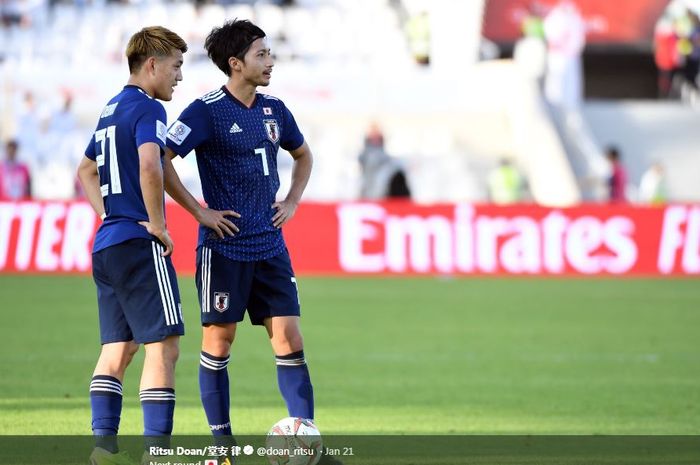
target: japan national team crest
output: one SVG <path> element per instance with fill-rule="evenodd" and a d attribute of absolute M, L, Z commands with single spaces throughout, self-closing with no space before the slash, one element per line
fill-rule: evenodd
<path fill-rule="evenodd" d="M 277 121 L 273 119 L 266 119 L 268 120 L 263 120 L 269 140 L 273 143 L 277 143 L 279 139 L 279 133 Z"/>
<path fill-rule="evenodd" d="M 219 292 L 214 292 L 214 307 L 218 312 L 222 313 L 229 308 L 229 293 Z"/>

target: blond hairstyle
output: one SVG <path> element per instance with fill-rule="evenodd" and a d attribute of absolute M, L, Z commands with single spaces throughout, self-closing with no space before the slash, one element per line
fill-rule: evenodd
<path fill-rule="evenodd" d="M 127 45 L 126 54 L 130 73 L 135 73 L 148 58 L 153 56 L 158 57 L 164 57 L 169 55 L 175 50 L 179 50 L 184 53 L 187 51 L 187 45 L 183 39 L 175 33 L 161 26 L 150 26 L 142 29 L 131 37 Z"/>

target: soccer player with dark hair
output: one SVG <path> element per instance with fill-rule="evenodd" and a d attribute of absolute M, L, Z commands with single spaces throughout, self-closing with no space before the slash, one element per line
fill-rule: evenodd
<path fill-rule="evenodd" d="M 178 82 L 182 80 L 181 68 L 187 45 L 177 34 L 161 26 L 143 28 L 130 38 L 126 51 L 130 75 L 127 85 L 105 105 L 78 169 L 78 176 L 87 197 L 95 211 L 104 220 L 96 234 L 93 250 L 93 275 L 97 290 L 102 349 L 90 385 L 92 428 L 97 445 L 90 458 L 92 464 L 121 463 L 127 460 L 117 449 L 116 436 L 119 426 L 122 407 L 122 381 L 127 367 L 141 344 L 145 346 L 145 359 L 140 386 L 140 396 L 143 413 L 144 433 L 158 443 L 167 441 L 172 431 L 175 400 L 174 370 L 179 351 L 179 337 L 184 331 L 179 291 L 170 255 L 174 247 L 165 223 L 163 160 L 167 130 L 165 109 L 158 100 L 169 101 Z M 223 214 L 209 212 L 206 221 L 214 227 Z"/>
<path fill-rule="evenodd" d="M 225 238 L 202 225 L 199 230 L 196 283 L 200 300 L 203 335 L 199 377 L 201 398 L 211 431 L 216 436 L 231 435 L 229 383 L 227 368 L 237 324 L 244 319 L 246 309 L 252 324 L 266 327 L 274 353 L 279 387 L 290 416 L 314 419 L 313 390 L 304 354 L 299 322 L 300 310 L 296 281 L 281 229 L 293 217 L 310 176 L 312 165 L 312 154 L 291 113 L 281 100 L 255 91 L 257 87 L 269 85 L 274 62 L 265 33 L 248 20 L 234 20 L 212 30 L 204 42 L 209 57 L 229 77 L 225 85 L 193 101 L 169 128 L 167 145 L 169 150 L 183 157 L 195 150 L 205 202 L 212 208 L 234 210 L 238 213 L 229 225 L 224 225 Z M 275 201 L 280 184 L 276 164 L 277 153 L 280 147 L 290 153 L 294 160 L 291 186 L 284 200 Z M 167 192 L 189 211 L 196 209 L 196 202 L 182 185 L 166 185 Z"/>

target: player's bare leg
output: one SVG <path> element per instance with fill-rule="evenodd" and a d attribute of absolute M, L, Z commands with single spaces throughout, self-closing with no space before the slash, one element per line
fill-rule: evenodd
<path fill-rule="evenodd" d="M 202 351 L 217 357 L 227 357 L 230 353 L 231 346 L 234 340 L 237 324 L 235 323 L 229 323 L 225 324 L 210 324 L 202 327 L 202 331 L 203 335 L 202 340 Z"/>
<path fill-rule="evenodd" d="M 162 341 L 153 343 L 145 344 L 144 347 L 146 352 L 140 386 L 141 390 L 160 387 L 175 388 L 174 376 L 175 366 L 179 356 L 179 336 L 170 336 Z"/>
<path fill-rule="evenodd" d="M 265 319 L 264 324 L 268 334 L 275 355 L 284 355 L 303 350 L 303 340 L 300 329 L 299 316 L 280 316 Z"/>
<path fill-rule="evenodd" d="M 235 337 L 236 323 L 226 323 L 224 324 L 211 324 L 203 326 L 202 341 L 202 351 L 200 356 L 199 379 L 201 400 L 205 411 L 210 429 L 214 436 L 232 436 L 229 410 L 230 406 L 229 381 L 227 368 L 231 347 Z"/>
<path fill-rule="evenodd" d="M 121 382 L 124 376 L 124 372 L 138 350 L 139 345 L 132 341 L 103 344 L 93 375 L 93 376 L 102 375 L 110 376 L 116 378 Z"/>

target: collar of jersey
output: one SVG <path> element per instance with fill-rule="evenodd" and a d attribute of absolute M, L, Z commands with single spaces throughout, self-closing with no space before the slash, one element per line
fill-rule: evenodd
<path fill-rule="evenodd" d="M 227 88 L 225 85 L 221 88 L 225 94 L 237 104 L 243 108 L 247 110 L 249 110 L 253 108 L 257 105 L 258 99 L 258 93 L 256 92 L 254 100 L 251 106 L 249 107 L 247 106 L 233 95 Z"/>
<path fill-rule="evenodd" d="M 138 91 L 149 98 L 153 99 L 152 98 L 145 90 L 140 87 L 136 85 L 130 84 L 128 84 L 124 86 L 124 89 L 134 89 Z"/>

